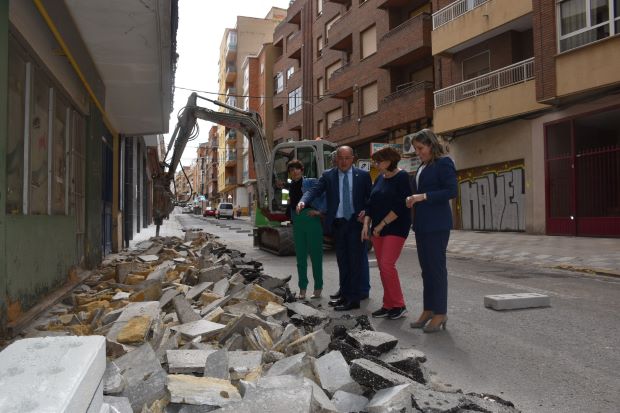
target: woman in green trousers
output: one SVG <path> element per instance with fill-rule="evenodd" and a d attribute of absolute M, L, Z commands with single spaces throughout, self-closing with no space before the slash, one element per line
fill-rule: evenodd
<path fill-rule="evenodd" d="M 321 215 L 325 208 L 325 201 L 324 196 L 316 200 L 312 204 L 296 214 L 295 210 L 301 197 L 317 180 L 313 178 L 303 178 L 304 166 L 299 160 L 293 159 L 286 165 L 292 182 L 288 185 L 289 193 L 289 211 L 293 226 L 293 231 L 295 246 L 298 275 L 299 299 L 305 299 L 308 283 L 307 266 L 307 258 L 309 254 L 312 265 L 312 273 L 314 281 L 314 291 L 310 298 L 319 298 L 322 292 L 323 282 L 322 260 L 323 256 L 323 232 L 321 220 Z"/>

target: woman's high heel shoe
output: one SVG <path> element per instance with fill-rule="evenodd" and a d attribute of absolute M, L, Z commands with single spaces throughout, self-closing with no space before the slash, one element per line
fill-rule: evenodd
<path fill-rule="evenodd" d="M 415 329 L 419 329 L 424 328 L 425 325 L 432 319 L 433 315 L 432 313 L 425 318 L 420 318 L 418 321 L 410 323 L 410 327 Z"/>
<path fill-rule="evenodd" d="M 447 321 L 448 317 L 444 315 L 444 318 L 439 323 L 439 324 L 434 325 L 430 324 L 424 327 L 423 330 L 424 333 L 435 333 L 440 331 L 441 329 L 446 330 Z"/>
<path fill-rule="evenodd" d="M 306 298 L 306 290 L 304 289 L 300 289 L 299 295 L 298 296 L 299 300 L 305 300 Z"/>

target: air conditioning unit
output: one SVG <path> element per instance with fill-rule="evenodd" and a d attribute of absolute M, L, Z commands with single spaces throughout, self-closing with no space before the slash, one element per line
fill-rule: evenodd
<path fill-rule="evenodd" d="M 408 134 L 403 137 L 403 154 L 415 154 L 415 149 L 413 143 L 413 138 L 414 134 Z"/>

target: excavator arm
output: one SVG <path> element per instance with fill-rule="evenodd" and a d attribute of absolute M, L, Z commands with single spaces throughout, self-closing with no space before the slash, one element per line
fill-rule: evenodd
<path fill-rule="evenodd" d="M 268 146 L 263 131 L 262 121 L 258 113 L 245 111 L 193 93 L 189 97 L 187 103 L 178 116 L 178 121 L 168 146 L 166 158 L 172 149 L 172 154 L 169 163 L 161 162 L 161 173 L 154 177 L 154 220 L 157 227 L 157 234 L 164 217 L 172 211 L 174 198 L 170 186 L 174 179 L 175 172 L 180 163 L 181 157 L 186 147 L 187 143 L 197 135 L 197 120 L 200 119 L 208 121 L 241 131 L 250 141 L 256 168 L 259 206 L 263 208 L 268 207 L 267 196 L 267 173 L 271 162 Z M 196 102 L 198 98 L 202 99 L 224 108 L 226 111 L 217 111 L 198 106 Z"/>

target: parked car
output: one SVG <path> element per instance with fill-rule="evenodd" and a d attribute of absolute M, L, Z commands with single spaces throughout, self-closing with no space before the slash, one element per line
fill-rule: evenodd
<path fill-rule="evenodd" d="M 205 217 L 214 216 L 216 215 L 216 209 L 212 207 L 206 207 L 203 212 L 203 216 Z"/>
<path fill-rule="evenodd" d="M 217 219 L 225 218 L 230 219 L 234 219 L 234 211 L 233 204 L 231 203 L 220 203 L 218 206 L 216 211 L 216 215 L 215 215 Z"/>
<path fill-rule="evenodd" d="M 190 206 L 186 206 L 182 207 L 182 213 L 185 214 L 191 214 L 193 212 L 193 208 Z"/>

